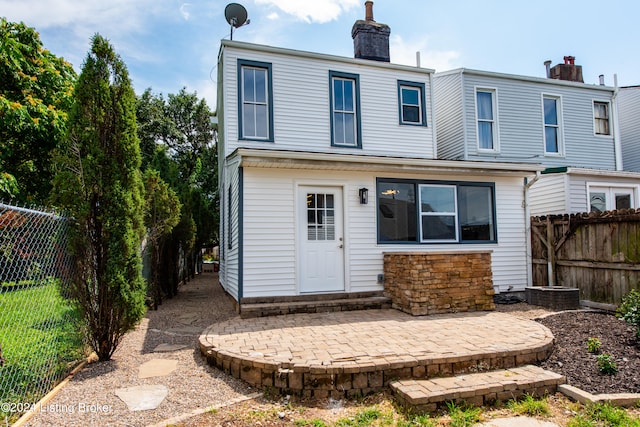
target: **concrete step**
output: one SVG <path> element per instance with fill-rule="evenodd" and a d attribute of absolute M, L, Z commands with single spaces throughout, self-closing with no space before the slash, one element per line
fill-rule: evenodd
<path fill-rule="evenodd" d="M 388 384 L 401 404 L 418 412 L 432 412 L 439 406 L 451 401 L 458 402 L 464 402 L 478 406 L 492 404 L 498 401 L 506 402 L 511 399 L 516 399 L 528 394 L 535 396 L 541 396 L 555 393 L 558 385 L 565 383 L 565 377 L 532 365 L 527 365 L 522 367 L 456 376 L 419 380 L 412 379 L 395 381 Z"/>
<path fill-rule="evenodd" d="M 391 300 L 383 296 L 369 296 L 367 297 L 353 298 L 353 297 L 330 299 L 313 300 L 285 301 L 262 303 L 247 303 L 241 304 L 240 315 L 244 318 L 259 317 L 279 315 L 299 313 L 313 313 L 356 310 L 375 309 L 387 309 L 391 308 Z"/>

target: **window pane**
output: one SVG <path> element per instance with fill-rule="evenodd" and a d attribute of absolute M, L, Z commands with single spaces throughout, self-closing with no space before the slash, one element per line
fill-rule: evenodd
<path fill-rule="evenodd" d="M 552 125 L 558 125 L 557 112 L 557 104 L 556 99 L 544 98 L 544 116 L 545 124 Z"/>
<path fill-rule="evenodd" d="M 422 236 L 423 240 L 456 240 L 455 220 L 455 216 L 422 216 Z"/>
<path fill-rule="evenodd" d="M 402 120 L 403 122 L 416 123 L 421 123 L 420 110 L 419 106 L 414 106 L 404 105 L 402 108 L 403 115 Z"/>
<path fill-rule="evenodd" d="M 243 135 L 251 137 L 252 136 L 256 136 L 255 119 L 255 105 L 251 104 L 245 104 L 243 112 Z"/>
<path fill-rule="evenodd" d="M 478 119 L 487 120 L 493 120 L 492 96 L 492 92 L 482 92 L 478 91 L 477 94 L 477 109 Z"/>
<path fill-rule="evenodd" d="M 334 207 L 334 196 L 331 194 L 327 194 L 326 197 L 326 203 L 327 207 L 333 209 Z"/>
<path fill-rule="evenodd" d="M 255 102 L 265 103 L 267 98 L 266 93 L 267 89 L 266 84 L 266 70 L 255 70 Z"/>
<path fill-rule="evenodd" d="M 267 105 L 255 105 L 256 123 L 256 131 L 255 136 L 266 138 L 268 137 L 268 120 Z"/>
<path fill-rule="evenodd" d="M 402 103 L 417 106 L 419 106 L 420 103 L 419 98 L 420 91 L 416 89 L 410 88 L 402 88 Z"/>
<path fill-rule="evenodd" d="M 604 119 L 608 118 L 607 109 L 607 104 L 605 103 L 595 102 L 594 105 L 595 118 Z"/>
<path fill-rule="evenodd" d="M 603 192 L 596 193 L 590 193 L 590 212 L 604 212 L 606 209 L 606 194 Z"/>
<path fill-rule="evenodd" d="M 421 212 L 455 213 L 455 187 L 431 186 L 420 186 L 421 208 Z"/>
<path fill-rule="evenodd" d="M 349 80 L 343 80 L 344 86 L 344 110 L 352 112 L 355 111 L 354 104 L 355 106 L 354 99 L 353 81 Z"/>
<path fill-rule="evenodd" d="M 619 209 L 630 209 L 631 207 L 631 196 L 628 194 L 616 194 L 615 197 L 616 207 L 614 208 Z"/>
<path fill-rule="evenodd" d="M 315 196 L 314 194 L 308 193 L 307 196 L 307 207 L 310 208 L 314 208 L 316 204 L 315 201 Z"/>
<path fill-rule="evenodd" d="M 333 83 L 334 99 L 334 109 L 340 111 L 344 110 L 344 98 L 342 80 L 334 79 Z"/>
<path fill-rule="evenodd" d="M 417 238 L 416 231 L 417 227 L 415 193 L 415 185 L 411 183 L 378 182 L 377 191 L 378 215 L 378 233 L 380 241 L 393 241 L 416 242 Z"/>
<path fill-rule="evenodd" d="M 489 122 L 479 121 L 478 126 L 479 148 L 484 149 L 494 149 L 493 142 L 493 123 Z"/>
<path fill-rule="evenodd" d="M 344 113 L 334 113 L 334 142 L 337 144 L 345 144 L 344 129 Z"/>
<path fill-rule="evenodd" d="M 458 191 L 459 205 L 458 209 L 461 232 L 461 240 L 465 241 L 472 240 L 495 240 L 495 232 L 493 214 L 493 196 L 491 187 L 471 186 L 459 186 Z"/>
<path fill-rule="evenodd" d="M 255 101 L 255 82 L 254 78 L 255 74 L 255 70 L 251 68 L 243 68 L 243 101 L 247 102 L 251 102 Z"/>
<path fill-rule="evenodd" d="M 609 135 L 609 124 L 608 120 L 604 119 L 596 119 L 595 123 L 596 125 L 596 134 L 603 135 Z"/>
<path fill-rule="evenodd" d="M 548 153 L 558 153 L 558 147 L 557 128 L 548 126 L 545 129 L 545 151 Z"/>
<path fill-rule="evenodd" d="M 344 143 L 350 145 L 355 145 L 356 141 L 355 140 L 355 118 L 353 114 L 344 114 Z"/>

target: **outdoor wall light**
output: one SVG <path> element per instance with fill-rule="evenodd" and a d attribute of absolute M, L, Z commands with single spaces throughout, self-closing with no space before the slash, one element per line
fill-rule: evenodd
<path fill-rule="evenodd" d="M 359 191 L 359 196 L 360 204 L 366 205 L 367 203 L 368 205 L 368 189 L 366 188 L 360 188 Z"/>

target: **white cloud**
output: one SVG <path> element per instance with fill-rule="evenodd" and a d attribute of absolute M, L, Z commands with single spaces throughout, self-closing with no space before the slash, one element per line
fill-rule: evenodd
<path fill-rule="evenodd" d="M 390 40 L 390 46 L 391 62 L 399 64 L 416 66 L 417 61 L 416 52 L 420 52 L 420 65 L 425 68 L 435 69 L 437 71 L 443 71 L 458 67 L 460 66 L 458 59 L 460 55 L 458 52 L 452 50 L 444 51 L 428 50 L 428 38 L 418 40 L 404 41 L 400 35 L 393 35 Z"/>
<path fill-rule="evenodd" d="M 277 12 L 273 12 L 266 16 L 266 18 L 269 20 L 278 20 L 279 18 L 279 16 Z"/>
<path fill-rule="evenodd" d="M 191 4 L 187 3 L 183 3 L 180 7 L 180 12 L 185 20 L 189 20 L 190 15 L 189 10 Z"/>
<path fill-rule="evenodd" d="M 360 0 L 308 0 L 304 1 L 296 0 L 255 0 L 256 4 L 264 4 L 276 7 L 284 12 L 308 23 L 325 23 L 337 19 L 341 14 L 361 5 Z"/>

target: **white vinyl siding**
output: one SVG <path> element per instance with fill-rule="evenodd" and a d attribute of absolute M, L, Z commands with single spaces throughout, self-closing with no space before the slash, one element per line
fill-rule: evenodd
<path fill-rule="evenodd" d="M 465 123 L 463 113 L 463 96 L 462 73 L 453 73 L 444 75 L 436 75 L 434 78 L 434 92 L 436 113 L 437 137 L 437 148 L 438 158 L 456 160 L 465 160 Z"/>
<path fill-rule="evenodd" d="M 557 174 L 549 174 L 541 175 L 538 181 L 535 182 L 529 191 L 529 201 L 530 215 L 535 216 L 545 215 L 564 214 L 568 212 L 570 207 L 568 197 L 569 188 L 568 183 L 568 178 L 566 174 L 561 173 Z"/>
<path fill-rule="evenodd" d="M 621 89 L 618 95 L 618 111 L 619 119 L 620 139 L 622 147 L 623 163 L 623 169 L 627 171 L 640 172 L 640 87 L 629 87 Z"/>
<path fill-rule="evenodd" d="M 330 71 L 359 75 L 361 111 L 360 109 L 362 148 L 357 152 L 362 155 L 391 156 L 431 159 L 435 156 L 434 126 L 400 126 L 398 119 L 398 80 L 425 84 L 426 123 L 433 123 L 431 84 L 431 72 L 422 68 L 385 64 L 374 61 L 358 61 L 348 58 L 332 57 L 282 49 L 264 50 L 236 42 L 224 41 L 219 65 L 222 75 L 219 85 L 222 95 L 219 102 L 224 104 L 225 119 L 222 124 L 226 138 L 223 156 L 229 156 L 237 147 L 252 148 L 264 148 L 264 142 L 238 139 L 237 59 L 272 64 L 273 115 L 274 139 L 270 149 L 316 152 L 354 154 L 354 148 L 332 146 L 330 119 L 330 88 L 328 77 Z"/>
<path fill-rule="evenodd" d="M 376 175 L 372 173 L 345 171 L 333 171 L 328 178 L 326 171 L 279 169 L 245 167 L 244 234 L 244 297 L 283 295 L 294 295 L 298 293 L 296 271 L 296 241 L 298 226 L 295 214 L 295 197 L 297 186 L 342 186 L 344 195 L 344 219 L 346 224 L 344 237 L 345 259 L 345 292 L 380 291 L 384 286 L 377 282 L 377 275 L 383 273 L 383 252 L 420 250 L 421 251 L 463 250 L 471 248 L 465 244 L 433 244 L 428 246 L 417 244 L 376 244 Z M 496 223 L 498 243 L 474 244 L 472 250 L 492 250 L 493 286 L 504 291 L 513 286 L 512 290 L 523 290 L 527 284 L 524 212 L 522 208 L 522 177 L 496 177 Z M 369 188 L 369 204 L 361 205 L 358 198 L 358 188 Z M 425 180 L 425 174 L 404 174 L 393 178 Z M 470 182 L 487 181 L 487 175 L 467 176 Z M 451 176 L 427 175 L 430 180 L 450 180 Z"/>
<path fill-rule="evenodd" d="M 529 200 L 530 212 L 532 216 L 559 214 L 568 214 L 590 212 L 589 188 L 606 188 L 632 190 L 634 194 L 632 198 L 635 205 L 631 208 L 639 208 L 638 198 L 640 186 L 639 177 L 629 173 L 621 172 L 615 172 L 607 173 L 602 171 L 574 169 L 564 173 L 545 174 L 533 185 L 529 192 Z"/>
<path fill-rule="evenodd" d="M 593 129 L 593 100 L 610 100 L 613 95 L 613 88 L 559 81 L 469 70 L 465 69 L 435 74 L 435 79 L 438 146 L 439 158 L 490 161 L 540 163 L 547 167 L 561 167 L 569 165 L 579 167 L 615 170 L 615 152 L 612 136 L 595 136 Z M 500 152 L 490 156 L 478 150 L 475 102 L 475 89 L 484 87 L 496 89 L 500 99 L 497 104 L 498 130 L 500 141 Z M 564 157 L 544 155 L 544 127 L 542 103 L 542 94 L 552 94 L 562 98 L 562 125 Z"/>
<path fill-rule="evenodd" d="M 221 257 L 220 262 L 219 280 L 222 286 L 226 291 L 237 299 L 239 296 L 239 284 L 240 278 L 239 273 L 240 260 L 239 213 L 240 173 L 237 159 L 233 159 L 226 164 L 225 171 L 222 175 L 223 181 L 220 186 L 222 190 L 220 232 L 221 239 L 220 244 Z M 231 200 L 228 199 L 229 195 L 231 195 Z M 229 212 L 231 215 L 230 219 L 228 216 Z"/>

